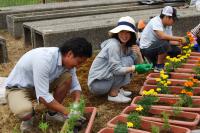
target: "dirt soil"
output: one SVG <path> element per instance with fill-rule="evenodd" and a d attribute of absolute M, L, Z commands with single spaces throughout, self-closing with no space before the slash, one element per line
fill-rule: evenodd
<path fill-rule="evenodd" d="M 118 104 L 110 102 L 107 101 L 107 96 L 103 96 L 99 97 L 93 95 L 89 92 L 87 84 L 87 78 L 89 69 L 94 58 L 94 57 L 85 62 L 87 63 L 83 65 L 78 69 L 77 73 L 81 86 L 82 86 L 83 94 L 86 100 L 87 106 L 94 106 L 98 109 L 98 113 L 95 119 L 92 130 L 93 133 L 97 133 L 101 128 L 106 127 L 106 123 L 112 118 L 120 113 L 125 107 L 129 105 L 130 104 Z M 23 54 L 31 49 L 31 47 L 27 47 L 25 48 L 23 44 L 23 39 L 16 40 L 10 35 L 9 35 L 7 31 L 4 31 L 0 30 L 0 36 L 4 37 L 6 39 L 7 43 L 7 47 L 9 59 L 9 62 L 4 64 L 0 64 L 0 75 L 1 77 L 8 76 L 10 72 L 18 60 Z M 19 133 L 20 122 L 10 111 L 7 105 L 0 105 L 0 133 Z M 143 84 L 144 81 L 146 76 L 145 74 L 137 75 L 135 74 L 133 79 L 130 85 L 126 86 L 125 87 L 126 90 L 130 90 L 134 93 L 133 94 L 132 98 L 137 95 L 139 95 L 139 90 Z M 42 115 L 45 112 L 40 109 L 38 109 L 36 113 L 35 128 L 32 133 L 42 133 L 42 132 L 38 127 L 39 123 L 42 119 Z M 62 124 L 53 122 L 48 122 L 49 126 L 48 133 L 57 133 L 61 128 Z M 68 97 L 67 97 L 64 103 L 65 106 L 68 106 L 72 98 Z"/>

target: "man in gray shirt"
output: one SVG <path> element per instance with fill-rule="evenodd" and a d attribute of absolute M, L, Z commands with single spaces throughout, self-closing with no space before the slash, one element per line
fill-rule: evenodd
<path fill-rule="evenodd" d="M 88 41 L 83 38 L 75 38 L 67 41 L 60 47 L 51 47 L 37 48 L 30 51 L 23 55 L 18 62 L 10 74 L 6 82 L 7 90 L 7 98 L 9 106 L 11 110 L 16 116 L 22 120 L 20 128 L 22 132 L 31 130 L 32 126 L 32 122 L 34 114 L 34 109 L 32 103 L 32 99 L 37 99 L 38 103 L 42 103 L 50 110 L 46 115 L 47 119 L 61 121 L 63 122 L 66 118 L 65 116 L 69 114 L 68 110 L 61 104 L 69 91 L 72 94 L 75 102 L 79 102 L 81 93 L 81 87 L 77 78 L 76 73 L 76 67 L 86 61 L 86 59 L 92 56 L 92 46 Z M 53 95 L 50 93 L 53 92 Z"/>

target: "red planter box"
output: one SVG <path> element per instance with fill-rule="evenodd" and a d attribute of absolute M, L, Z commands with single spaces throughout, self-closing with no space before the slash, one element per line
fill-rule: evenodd
<path fill-rule="evenodd" d="M 154 108 L 164 109 L 173 110 L 173 106 L 172 105 L 180 98 L 175 98 L 163 97 L 159 97 L 159 102 L 162 102 L 170 104 L 172 106 L 162 105 L 152 105 L 153 109 Z M 180 107 L 182 110 L 183 111 L 193 112 L 200 113 L 200 107 L 193 107 L 195 108 L 189 107 Z M 138 101 L 143 97 L 141 96 L 137 96 L 132 100 L 131 105 L 136 104 L 137 104 L 137 100 Z M 200 99 L 193 99 L 193 104 L 197 104 L 200 105 Z"/>
<path fill-rule="evenodd" d="M 174 70 L 174 72 L 179 73 L 187 73 L 194 74 L 195 73 L 194 70 L 187 68 L 178 68 Z"/>
<path fill-rule="evenodd" d="M 142 118 L 141 121 L 141 130 L 137 129 L 130 128 L 128 129 L 129 133 L 150 133 L 151 131 L 151 127 L 154 126 L 152 125 L 157 126 L 161 128 L 163 125 L 163 123 L 156 122 L 145 120 Z M 122 115 L 119 115 L 115 117 L 106 124 L 110 127 L 115 127 L 118 122 L 127 122 L 127 115 L 120 114 Z M 190 129 L 182 127 L 171 125 L 170 124 L 171 132 L 174 133 L 190 133 L 191 131 Z"/>
<path fill-rule="evenodd" d="M 191 59 L 187 59 L 186 63 L 189 64 L 196 64 L 200 61 L 192 59 Z"/>
<path fill-rule="evenodd" d="M 199 56 L 200 58 L 200 53 L 198 52 L 191 52 L 190 55 L 193 56 Z"/>
<path fill-rule="evenodd" d="M 107 128 L 109 127 L 101 129 L 98 133 L 114 133 L 114 128 Z"/>
<path fill-rule="evenodd" d="M 187 64 L 183 64 L 179 67 L 182 68 L 191 69 L 196 66 L 198 65 L 194 64 L 191 64 L 185 63 Z"/>
<path fill-rule="evenodd" d="M 179 112 L 181 113 L 177 115 L 177 117 L 190 120 L 191 121 L 185 121 L 181 120 L 171 119 L 169 117 L 169 123 L 175 125 L 186 127 L 192 129 L 194 129 L 198 124 L 200 119 L 200 115 L 197 113 L 186 112 L 182 111 L 183 112 Z M 152 121 L 161 122 L 163 123 L 162 112 L 165 112 L 170 115 L 168 116 L 173 116 L 174 112 L 172 110 L 168 110 L 155 108 L 151 108 L 149 111 L 150 114 L 153 115 L 157 115 L 157 117 L 149 116 L 141 116 L 143 119 Z M 132 104 L 134 105 L 128 106 L 122 111 L 122 115 L 123 114 L 129 115 L 131 113 L 129 112 L 135 111 L 135 110 L 137 107 L 137 105 L 136 105 Z"/>
<path fill-rule="evenodd" d="M 96 107 L 86 107 L 85 110 L 86 113 L 91 113 L 91 114 L 88 124 L 86 128 L 85 133 L 90 133 L 93 125 L 94 121 L 97 111 Z"/>
<path fill-rule="evenodd" d="M 184 86 L 169 86 L 168 90 L 169 89 L 170 90 L 170 94 L 159 94 L 159 92 L 157 96 L 162 97 L 178 97 L 178 94 L 180 94 L 183 87 Z M 151 89 L 155 89 L 158 87 L 155 85 L 145 85 L 141 87 L 139 94 L 142 95 L 142 93 L 144 90 L 149 91 Z M 193 99 L 197 98 L 195 99 L 200 99 L 200 87 L 194 87 L 193 95 L 192 97 Z"/>
<path fill-rule="evenodd" d="M 196 75 L 188 73 L 180 73 L 170 72 L 170 76 L 169 79 L 178 79 L 182 80 L 192 78 Z M 147 77 L 147 79 L 154 78 L 160 78 L 160 73 L 150 73 Z"/>
<path fill-rule="evenodd" d="M 199 58 L 199 56 L 191 56 L 187 59 L 198 60 Z"/>
<path fill-rule="evenodd" d="M 184 83 L 188 80 L 181 80 L 173 79 L 169 79 L 170 82 L 171 80 L 171 84 L 168 86 L 184 86 Z M 156 77 L 155 79 L 151 78 L 147 79 L 146 79 L 144 83 L 144 85 L 156 85 L 157 84 Z M 198 80 L 198 86 L 196 87 L 200 87 L 200 83 Z"/>

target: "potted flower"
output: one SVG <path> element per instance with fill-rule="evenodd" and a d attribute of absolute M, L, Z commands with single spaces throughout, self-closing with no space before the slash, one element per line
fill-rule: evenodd
<path fill-rule="evenodd" d="M 169 92 L 169 94 L 163 94 L 159 92 L 158 92 L 157 96 L 162 97 L 178 97 L 182 90 L 183 90 L 184 86 L 168 86 Z M 152 89 L 157 90 L 157 86 L 155 85 L 145 85 L 141 87 L 139 94 L 142 95 L 143 95 L 143 91 L 148 91 Z M 200 87 L 193 87 L 193 95 L 191 96 L 193 100 L 194 99 L 200 99 Z"/>
<path fill-rule="evenodd" d="M 143 110 L 145 109 L 140 105 L 136 105 L 134 104 L 130 106 L 127 106 L 122 112 L 122 114 L 124 114 L 128 115 L 134 112 L 138 112 L 143 119 L 152 121 L 161 122 L 163 123 L 164 121 L 163 116 L 163 112 L 167 113 L 169 118 L 168 122 L 171 124 L 176 125 L 187 127 L 193 129 L 198 125 L 200 119 L 200 115 L 196 113 L 186 112 L 182 111 L 178 114 L 175 114 L 173 110 L 169 110 L 154 108 L 151 107 L 148 111 L 148 112 Z M 147 113 L 144 113 L 145 112 Z"/>
<path fill-rule="evenodd" d="M 117 127 L 118 123 L 124 124 L 125 125 L 123 126 L 128 128 L 128 132 L 122 132 L 125 133 L 149 133 L 156 127 L 157 130 L 161 132 L 165 133 L 166 129 L 168 131 L 170 130 L 171 133 L 189 133 L 191 132 L 188 128 L 182 127 L 172 125 L 164 126 L 168 124 L 166 124 L 152 121 L 145 120 L 142 118 L 140 118 L 137 115 L 133 114 L 128 116 L 123 114 L 117 116 L 112 119 L 107 123 L 108 127 Z M 141 121 L 137 124 L 134 122 L 131 121 L 139 118 Z M 138 124 L 140 125 L 139 128 L 134 126 L 138 125 Z"/>
<path fill-rule="evenodd" d="M 79 103 L 74 103 L 70 104 L 70 108 L 69 106 L 70 111 L 68 112 L 75 112 L 69 115 L 71 116 L 67 119 L 66 120 L 60 132 L 61 133 L 69 133 L 80 130 L 83 132 L 88 133 L 90 133 L 92 128 L 92 125 L 94 121 L 94 119 L 96 115 L 96 108 L 94 107 L 85 107 L 85 102 L 83 98 L 82 97 Z M 80 121 L 80 119 L 83 115 L 86 119 L 87 120 Z M 77 128 L 76 125 L 76 124 L 78 120 L 81 124 Z M 83 125 L 88 125 L 85 127 L 83 127 Z M 87 123 L 87 124 L 84 123 L 88 122 Z"/>
<path fill-rule="evenodd" d="M 171 110 L 177 109 L 177 107 L 173 105 L 180 101 L 180 98 L 178 97 L 173 97 L 175 98 L 169 97 L 158 97 L 158 100 L 154 102 L 155 103 L 151 106 L 154 108 L 166 109 Z M 200 113 L 200 99 L 192 99 L 192 107 L 181 107 L 178 109 L 182 111 L 195 112 Z M 134 104 L 139 104 L 139 101 L 142 101 L 140 100 L 144 98 L 141 96 L 137 96 L 132 100 L 131 105 Z"/>

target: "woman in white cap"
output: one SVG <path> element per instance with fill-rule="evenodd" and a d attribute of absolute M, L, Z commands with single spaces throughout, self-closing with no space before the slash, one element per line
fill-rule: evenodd
<path fill-rule="evenodd" d="M 143 64 L 133 65 L 136 63 L 143 63 L 142 55 L 139 48 L 136 44 L 136 34 L 135 21 L 129 16 L 119 18 L 118 24 L 115 28 L 109 31 L 110 39 L 104 41 L 101 45 L 101 50 L 94 60 L 90 69 L 88 79 L 88 84 L 90 92 L 96 95 L 101 95 L 108 94 L 108 99 L 109 101 L 125 103 L 129 102 L 132 99 L 127 96 L 131 96 L 131 92 L 119 88 L 129 83 L 130 83 L 130 79 L 131 73 L 135 71 L 139 73 L 144 73 L 150 70 L 152 66 L 149 64 Z"/>

